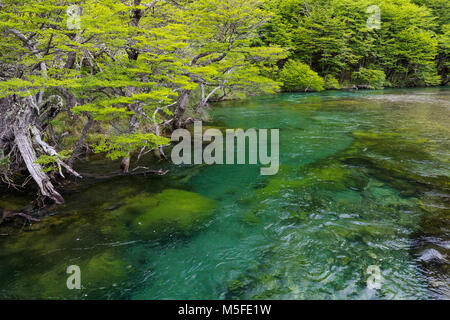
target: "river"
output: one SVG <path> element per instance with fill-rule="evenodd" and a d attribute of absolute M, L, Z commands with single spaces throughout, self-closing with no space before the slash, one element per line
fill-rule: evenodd
<path fill-rule="evenodd" d="M 280 129 L 280 170 L 276 176 L 261 176 L 258 165 L 206 165 L 176 166 L 165 161 L 140 164 L 170 170 L 166 176 L 132 176 L 101 180 L 87 180 L 63 193 L 67 203 L 46 209 L 51 216 L 33 225 L 24 223 L 20 234 L 0 233 L 0 299 L 283 299 L 417 299 L 450 298 L 449 238 L 450 140 L 450 89 L 398 89 L 377 91 L 277 94 L 221 103 L 209 110 L 210 119 L 203 126 L 219 128 L 276 128 Z M 19 210 L 31 195 L 7 193 L 0 196 L 0 207 Z M 77 165 L 81 171 L 106 172 L 115 166 L 94 157 Z M 81 270 L 81 290 L 68 290 L 66 268 L 76 264 Z M 374 269 L 380 271 L 379 288 L 375 290 L 368 285 Z"/>

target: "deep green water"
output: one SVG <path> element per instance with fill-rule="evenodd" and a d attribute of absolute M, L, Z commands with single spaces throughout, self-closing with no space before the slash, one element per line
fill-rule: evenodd
<path fill-rule="evenodd" d="M 102 181 L 88 180 L 64 194 L 66 205 L 48 208 L 53 215 L 40 224 L 24 225 L 22 233 L 6 235 L 0 228 L 0 298 L 215 299 L 413 299 L 450 298 L 449 238 L 450 140 L 450 90 L 422 89 L 349 93 L 331 92 L 320 94 L 280 94 L 221 104 L 210 110 L 211 121 L 204 125 L 220 128 L 280 128 L 280 172 L 274 176 L 261 176 L 258 165 L 176 167 L 168 163 L 152 163 L 152 167 L 170 169 L 168 176 L 147 176 L 121 177 Z M 83 290 L 69 291 L 66 286 L 66 268 L 70 265 L 80 265 Z M 379 266 L 384 278 L 380 290 L 367 289 L 367 268 L 372 265 Z M 18 209 L 27 198 L 16 194 L 0 195 L 0 207 Z M 91 160 L 80 165 L 80 171 L 109 171 L 112 164 Z"/>

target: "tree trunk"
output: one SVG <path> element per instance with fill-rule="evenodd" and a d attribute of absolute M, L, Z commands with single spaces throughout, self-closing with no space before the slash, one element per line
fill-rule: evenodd
<path fill-rule="evenodd" d="M 121 167 L 121 168 L 124 173 L 128 173 L 129 172 L 130 162 L 130 158 L 129 156 L 127 157 L 122 158 Z"/>
<path fill-rule="evenodd" d="M 340 77 L 339 82 L 340 83 L 342 84 L 345 78 L 345 69 L 343 69 L 342 71 L 341 69 L 341 73 Z"/>
<path fill-rule="evenodd" d="M 12 155 L 11 170 L 21 170 L 24 164 L 33 179 L 39 188 L 39 192 L 42 197 L 47 197 L 59 204 L 61 204 L 65 201 L 52 184 L 49 176 L 43 170 L 42 166 L 36 162 L 37 158 L 36 147 L 41 148 L 46 152 L 49 150 L 56 152 L 54 149 L 43 141 L 40 136 L 40 131 L 37 126 L 39 119 L 39 108 L 36 97 L 31 95 L 24 98 L 10 97 L 0 100 L 0 110 L 3 116 L 0 120 L 0 147 L 4 150 L 9 150 Z M 66 166 L 63 163 L 59 165 Z"/>
<path fill-rule="evenodd" d="M 88 116 L 88 121 L 83 128 L 82 133 L 80 138 L 76 143 L 73 150 L 72 154 L 68 161 L 68 165 L 73 168 L 73 164 L 75 160 L 80 153 L 85 141 L 87 133 L 94 123 L 94 119 L 89 115 Z"/>
<path fill-rule="evenodd" d="M 128 132 L 129 134 L 133 134 L 138 129 L 139 125 L 139 120 L 135 112 L 131 117 L 129 123 L 129 128 Z M 128 173 L 129 171 L 131 156 L 131 155 L 129 152 L 127 156 L 122 158 L 121 166 L 120 166 L 124 173 Z M 135 88 L 131 89 L 134 90 L 134 89 Z"/>
<path fill-rule="evenodd" d="M 60 194 L 56 190 L 52 184 L 49 177 L 44 173 L 41 165 L 35 162 L 37 159 L 35 151 L 32 145 L 31 138 L 28 129 L 22 127 L 16 126 L 14 129 L 15 142 L 19 150 L 23 160 L 29 172 L 34 180 L 37 184 L 39 188 L 42 195 L 49 198 L 53 200 L 58 204 L 62 204 L 64 200 Z"/>
<path fill-rule="evenodd" d="M 176 110 L 175 117 L 176 121 L 175 122 L 176 127 L 180 127 L 181 125 L 181 120 L 186 110 L 186 106 L 191 93 L 191 91 L 189 90 L 185 90 L 187 91 L 184 91 L 181 97 L 180 101 Z"/>
<path fill-rule="evenodd" d="M 212 90 L 205 98 L 204 93 L 205 92 L 202 92 L 202 96 L 201 103 L 200 101 L 198 108 L 197 106 L 196 112 L 199 112 L 208 105 L 208 102 L 212 96 L 213 96 L 215 92 L 221 88 L 221 86 L 218 86 Z"/>

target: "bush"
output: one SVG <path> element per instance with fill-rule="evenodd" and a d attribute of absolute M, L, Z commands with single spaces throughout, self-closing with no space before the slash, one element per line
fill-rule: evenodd
<path fill-rule="evenodd" d="M 370 69 L 364 68 L 360 68 L 359 72 L 354 72 L 352 75 L 353 80 L 355 81 L 358 86 L 364 86 L 370 89 L 381 89 L 385 86 L 386 78 L 384 71 L 380 70 Z"/>
<path fill-rule="evenodd" d="M 437 71 L 433 68 L 431 66 L 429 67 L 419 71 L 418 74 L 421 79 L 418 84 L 422 86 L 424 85 L 427 86 L 437 86 L 441 84 L 442 80 L 440 75 L 438 75 Z"/>
<path fill-rule="evenodd" d="M 289 60 L 285 65 L 280 74 L 280 80 L 283 84 L 283 89 L 286 91 L 320 91 L 324 90 L 324 81 L 315 71 L 311 70 L 309 66 L 303 63 L 293 60 Z"/>
<path fill-rule="evenodd" d="M 326 79 L 325 85 L 325 89 L 340 89 L 340 85 L 338 80 L 333 76 L 332 75 L 328 75 Z"/>

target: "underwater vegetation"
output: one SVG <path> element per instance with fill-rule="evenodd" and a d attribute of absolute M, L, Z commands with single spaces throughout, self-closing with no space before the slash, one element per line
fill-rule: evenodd
<path fill-rule="evenodd" d="M 201 228 L 205 221 L 214 211 L 216 205 L 214 201 L 195 193 L 182 190 L 168 189 L 156 194 L 141 194 L 137 196 L 129 196 L 133 189 L 124 189 L 120 194 L 125 195 L 123 202 L 117 209 L 104 210 L 111 205 L 106 201 L 100 207 L 100 212 L 94 209 L 87 213 L 74 212 L 47 217 L 40 223 L 27 226 L 23 232 L 11 236 L 1 242 L 2 265 L 0 269 L 15 267 L 18 271 L 30 267 L 21 263 L 25 254 L 27 261 L 35 267 L 34 273 L 24 275 L 21 281 L 21 285 L 7 292 L 7 296 L 18 297 L 24 294 L 31 294 L 34 298 L 45 299 L 78 298 L 96 296 L 106 289 L 111 297 L 118 294 L 123 295 L 120 284 L 129 280 L 136 272 L 136 267 L 142 259 L 138 257 L 129 258 L 120 247 L 134 239 L 157 239 L 162 240 L 169 235 L 173 238 L 175 234 L 187 235 Z M 71 291 L 67 289 L 66 280 L 68 276 L 66 270 L 69 265 L 78 265 L 82 272 L 82 291 Z M 71 259 L 65 258 L 68 251 Z M 1 279 L 7 283 L 11 279 Z"/>
<path fill-rule="evenodd" d="M 113 212 L 125 225 L 130 226 L 132 230 L 142 236 L 151 238 L 155 233 L 159 235 L 163 232 L 188 232 L 202 225 L 202 223 L 213 211 L 215 207 L 215 202 L 198 194 L 182 190 L 167 189 L 153 196 L 143 194 L 127 200 L 124 206 Z"/>
<path fill-rule="evenodd" d="M 280 174 L 255 190 L 255 197 L 265 202 L 254 207 L 252 214 L 258 218 L 276 211 L 268 199 L 281 197 L 289 199 L 284 206 L 279 230 L 284 229 L 277 238 L 284 238 L 289 244 L 275 243 L 259 263 L 259 267 L 254 266 L 228 284 L 226 297 L 230 299 L 284 299 L 319 299 L 337 295 L 342 298 L 416 298 L 418 294 L 404 286 L 393 290 L 387 282 L 380 291 L 370 292 L 365 284 L 367 266 L 377 265 L 386 270 L 394 259 L 404 259 L 408 255 L 399 251 L 398 244 L 393 245 L 393 240 L 403 242 L 402 246 L 410 249 L 417 262 L 416 266 L 406 264 L 392 271 L 389 280 L 400 281 L 402 274 L 418 287 L 428 287 L 432 291 L 420 297 L 449 298 L 449 260 L 449 200 L 450 182 L 446 157 L 433 152 L 447 146 L 447 140 L 440 148 L 428 138 L 424 138 L 408 128 L 383 128 L 386 124 L 375 129 L 351 132 L 352 142 L 350 146 L 328 157 L 300 169 L 294 165 L 285 165 L 280 168 Z M 420 280 L 425 273 L 431 275 L 425 283 Z M 354 278 L 350 284 L 343 279 Z M 305 236 L 305 232 L 311 232 L 310 236 Z M 317 288 L 317 281 L 322 285 Z"/>

